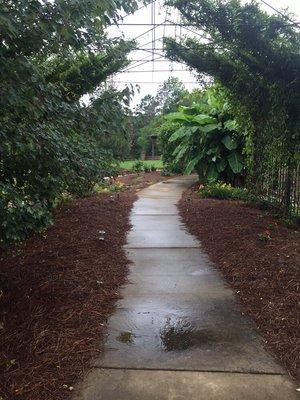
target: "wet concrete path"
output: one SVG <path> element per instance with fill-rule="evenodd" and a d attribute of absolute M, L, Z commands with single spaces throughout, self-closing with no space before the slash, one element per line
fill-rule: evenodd
<path fill-rule="evenodd" d="M 184 189 L 193 183 L 194 177 L 180 177 L 161 182 L 139 192 L 139 198 L 134 205 L 131 216 L 132 228 L 128 235 L 126 250 L 132 265 L 127 285 L 122 289 L 123 299 L 118 302 L 117 310 L 109 319 L 107 340 L 104 355 L 93 362 L 93 367 L 84 384 L 78 398 L 84 400 L 178 400 L 188 399 L 211 400 L 219 399 L 230 400 L 266 400 L 299 399 L 294 383 L 289 380 L 284 371 L 263 348 L 262 341 L 249 322 L 238 310 L 232 290 L 226 287 L 216 270 L 202 250 L 199 242 L 186 231 L 180 219 L 176 205 Z"/>

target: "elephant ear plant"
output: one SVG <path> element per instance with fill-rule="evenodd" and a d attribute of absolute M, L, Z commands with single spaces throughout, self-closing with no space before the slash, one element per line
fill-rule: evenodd
<path fill-rule="evenodd" d="M 175 123 L 179 126 L 168 139 L 170 146 L 176 144 L 175 149 L 172 154 L 175 163 L 179 163 L 185 165 L 184 173 L 189 174 L 194 170 L 198 173 L 200 180 L 206 182 L 210 183 L 221 180 L 228 183 L 241 183 L 244 167 L 244 158 L 242 154 L 244 142 L 244 136 L 237 131 L 237 125 L 235 120 L 231 118 L 227 111 L 227 104 L 220 105 L 216 98 L 210 95 L 207 104 L 195 104 L 189 107 L 180 107 L 178 111 L 167 115 L 166 119 Z"/>

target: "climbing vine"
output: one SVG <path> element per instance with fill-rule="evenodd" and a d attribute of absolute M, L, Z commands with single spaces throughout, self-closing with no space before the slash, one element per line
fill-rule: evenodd
<path fill-rule="evenodd" d="M 183 61 L 201 75 L 211 76 L 225 88 L 238 121 L 248 132 L 247 146 L 248 164 L 252 173 L 251 181 L 255 186 L 264 178 L 266 169 L 274 169 L 275 164 L 284 164 L 286 169 L 295 168 L 299 151 L 300 136 L 299 121 L 300 91 L 300 36 L 296 27 L 287 16 L 269 15 L 261 9 L 256 2 L 243 3 L 236 0 L 221 1 L 207 0 L 171 0 L 167 3 L 177 8 L 185 20 L 199 28 L 205 40 L 187 39 L 183 44 L 171 39 L 166 39 L 167 53 L 171 60 Z"/>

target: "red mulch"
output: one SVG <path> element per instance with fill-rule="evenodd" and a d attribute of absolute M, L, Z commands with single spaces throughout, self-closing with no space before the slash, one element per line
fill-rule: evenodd
<path fill-rule="evenodd" d="M 259 210 L 241 202 L 200 198 L 192 187 L 185 192 L 179 204 L 180 212 L 191 233 L 198 237 L 207 253 L 228 282 L 235 291 L 241 305 L 243 312 L 254 320 L 259 331 L 264 338 L 266 346 L 285 366 L 292 376 L 300 378 L 300 323 L 299 316 L 300 294 L 300 236 L 299 232 L 286 227 L 278 221 Z M 263 242 L 259 239 L 258 235 L 266 230 L 270 230 L 271 240 Z"/>
<path fill-rule="evenodd" d="M 10 246 L 0 253 L 0 398 L 6 400 L 65 400 L 70 397 L 72 387 L 82 376 L 88 365 L 90 359 L 102 350 L 104 329 L 103 325 L 114 308 L 114 304 L 119 297 L 118 289 L 125 281 L 128 268 L 128 262 L 122 247 L 126 239 L 126 233 L 130 227 L 129 214 L 133 203 L 136 198 L 135 190 L 166 178 L 155 172 L 150 174 L 125 176 L 119 179 L 127 185 L 133 185 L 123 192 L 98 194 L 87 198 L 74 200 L 71 204 L 59 207 L 55 214 L 55 223 L 42 235 L 32 237 L 22 244 Z M 99 239 L 99 229 L 106 232 L 104 242 Z"/>

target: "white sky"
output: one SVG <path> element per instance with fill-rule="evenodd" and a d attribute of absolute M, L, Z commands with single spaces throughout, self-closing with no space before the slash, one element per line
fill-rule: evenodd
<path fill-rule="evenodd" d="M 170 36 L 174 38 L 179 38 L 185 35 L 194 37 L 198 37 L 185 28 L 170 26 L 157 26 L 155 30 L 145 33 L 152 28 L 151 24 L 162 24 L 166 19 L 167 22 L 180 23 L 180 15 L 176 10 L 163 7 L 163 0 L 156 0 L 155 5 L 155 12 L 153 16 L 151 4 L 124 18 L 123 23 L 128 24 L 150 24 L 143 26 L 133 26 L 123 25 L 110 27 L 108 30 L 110 37 L 122 36 L 126 39 L 130 39 L 137 38 L 138 46 L 139 50 L 133 51 L 130 55 L 130 59 L 133 60 L 130 66 L 126 68 L 126 71 L 116 74 L 112 79 L 115 87 L 121 89 L 130 84 L 140 87 L 134 98 L 134 105 L 138 103 L 141 98 L 147 94 L 155 94 L 159 85 L 163 83 L 168 77 L 173 76 L 178 77 L 185 85 L 188 91 L 198 86 L 196 78 L 191 72 L 187 71 L 187 67 L 183 64 L 177 63 L 172 63 L 163 57 L 162 38 Z M 264 0 L 279 11 L 288 8 L 295 16 L 294 20 L 299 22 L 300 18 L 300 0 Z M 261 3 L 261 8 L 271 14 L 275 13 L 271 8 Z M 154 51 L 152 51 L 152 43 L 153 39 L 155 44 Z"/>

